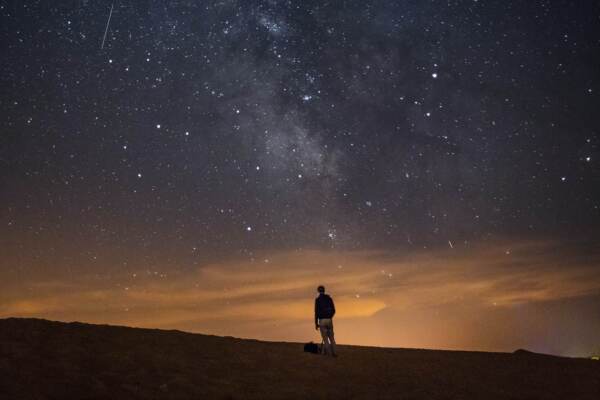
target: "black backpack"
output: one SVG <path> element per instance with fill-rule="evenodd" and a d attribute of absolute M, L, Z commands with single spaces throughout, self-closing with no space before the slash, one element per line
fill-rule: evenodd
<path fill-rule="evenodd" d="M 316 354 L 320 354 L 320 350 L 319 346 L 311 341 L 311 342 L 305 344 L 304 347 L 304 352 Z"/>

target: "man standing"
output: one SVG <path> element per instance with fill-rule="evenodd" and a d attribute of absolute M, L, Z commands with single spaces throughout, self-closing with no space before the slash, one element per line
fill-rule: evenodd
<path fill-rule="evenodd" d="M 315 322 L 316 330 L 320 330 L 323 340 L 324 347 L 323 348 L 323 354 L 336 357 L 336 346 L 334 337 L 333 324 L 332 319 L 335 314 L 335 308 L 333 300 L 329 295 L 325 294 L 325 290 L 324 286 L 320 286 L 317 288 L 319 295 L 315 300 Z"/>

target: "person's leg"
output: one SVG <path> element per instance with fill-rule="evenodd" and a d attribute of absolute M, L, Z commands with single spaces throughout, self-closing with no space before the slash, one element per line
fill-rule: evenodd
<path fill-rule="evenodd" d="M 329 346 L 327 325 L 323 322 L 325 321 L 320 321 L 319 325 L 319 329 L 322 337 L 323 342 L 322 353 L 323 354 L 327 355 L 329 352 Z"/>
<path fill-rule="evenodd" d="M 334 336 L 333 329 L 333 324 L 331 319 L 325 319 L 320 322 L 321 333 L 325 344 L 324 347 L 326 350 L 325 354 L 329 354 L 330 355 L 335 356 L 336 353 Z"/>
<path fill-rule="evenodd" d="M 337 355 L 336 347 L 336 343 L 334 337 L 334 333 L 333 324 L 332 321 L 329 327 L 328 334 L 330 344 L 331 354 L 335 356 L 336 355 Z"/>

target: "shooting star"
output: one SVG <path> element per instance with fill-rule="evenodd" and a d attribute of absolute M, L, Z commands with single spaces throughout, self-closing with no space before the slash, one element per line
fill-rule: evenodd
<path fill-rule="evenodd" d="M 101 49 L 103 49 L 105 42 L 109 26 L 112 15 L 114 5 L 114 1 L 111 5 L 111 7 L 105 30 L 101 46 Z"/>

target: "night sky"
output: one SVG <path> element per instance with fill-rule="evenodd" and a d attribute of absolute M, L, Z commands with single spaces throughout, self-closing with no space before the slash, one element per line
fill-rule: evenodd
<path fill-rule="evenodd" d="M 520 347 L 557 354 L 588 355 L 600 351 L 600 26 L 600 4 L 596 1 L 275 1 L 89 1 L 7 1 L 0 3 L 2 55 L 0 82 L 0 317 L 23 316 L 165 328 L 275 340 L 315 341 L 312 310 L 316 286 L 323 283 L 337 302 L 336 332 L 339 343 L 510 351 Z"/>

